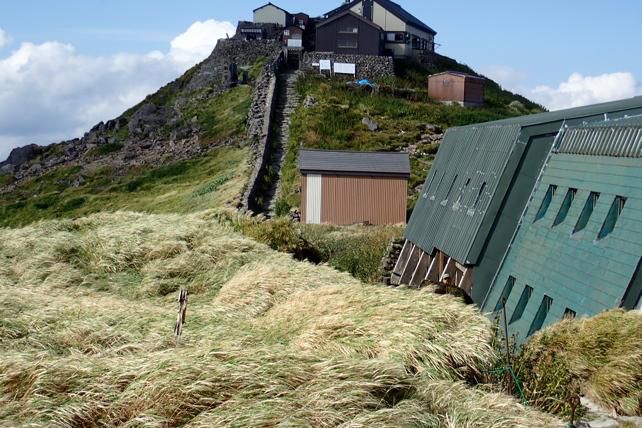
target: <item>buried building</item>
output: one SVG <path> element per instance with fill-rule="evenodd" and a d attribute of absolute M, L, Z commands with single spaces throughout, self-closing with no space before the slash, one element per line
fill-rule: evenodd
<path fill-rule="evenodd" d="M 640 306 L 640 259 L 642 255 L 642 119 L 626 117 L 642 115 L 642 97 L 628 100 L 451 129 L 447 134 L 423 189 L 406 231 L 406 241 L 392 277 L 392 283 L 419 285 L 424 281 L 448 282 L 461 288 L 485 312 L 501 311 L 505 303 L 511 331 L 522 340 L 542 327 L 565 316 L 592 315 L 614 307 L 635 308 Z"/>

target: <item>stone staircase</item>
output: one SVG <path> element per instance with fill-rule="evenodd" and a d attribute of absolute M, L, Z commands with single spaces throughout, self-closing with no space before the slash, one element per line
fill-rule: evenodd
<path fill-rule="evenodd" d="M 299 97 L 296 90 L 296 83 L 301 72 L 297 71 L 281 73 L 278 78 L 277 91 L 277 96 L 273 128 L 270 135 L 271 145 L 271 169 L 278 173 L 278 178 L 274 180 L 264 196 L 264 201 L 265 213 L 269 218 L 275 215 L 276 204 L 279 198 L 281 189 L 281 178 L 282 174 L 281 167 L 287 151 L 290 134 L 289 129 L 290 127 L 291 117 L 300 101 Z"/>

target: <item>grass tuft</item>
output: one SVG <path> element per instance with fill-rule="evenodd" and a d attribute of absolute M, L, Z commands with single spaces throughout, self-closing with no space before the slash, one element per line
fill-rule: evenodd
<path fill-rule="evenodd" d="M 589 319 L 565 320 L 535 335 L 524 347 L 518 359 L 518 375 L 524 380 L 526 397 L 533 404 L 545 410 L 556 414 L 565 415 L 570 412 L 569 399 L 577 392 L 572 388 L 579 387 L 579 391 L 596 403 L 621 415 L 642 416 L 642 315 L 638 311 L 626 312 L 622 310 L 613 310 Z"/>

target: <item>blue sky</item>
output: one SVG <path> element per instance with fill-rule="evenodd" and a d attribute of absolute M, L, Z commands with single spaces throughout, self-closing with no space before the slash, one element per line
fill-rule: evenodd
<path fill-rule="evenodd" d="M 260 1 L 78 0 L 20 0 L 2 8 L 0 15 L 0 158 L 4 157 L 9 147 L 30 142 L 43 143 L 81 135 L 83 129 L 95 122 L 108 119 L 207 55 L 217 38 L 232 30 L 227 22 L 235 24 L 239 19 L 251 19 L 252 9 L 264 3 Z M 429 0 L 397 0 L 407 9 L 438 31 L 439 52 L 452 57 L 497 80 L 505 87 L 518 91 L 554 109 L 641 94 L 642 56 L 638 45 L 642 37 L 642 3 L 638 0 L 566 0 L 510 1 L 506 0 L 433 2 Z M 285 0 L 274 2 L 289 10 L 320 14 L 338 5 L 340 1 L 306 1 Z"/>

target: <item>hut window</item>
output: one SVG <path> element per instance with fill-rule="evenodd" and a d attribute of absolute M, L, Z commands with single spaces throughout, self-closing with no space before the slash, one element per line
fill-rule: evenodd
<path fill-rule="evenodd" d="M 461 191 L 457 201 L 456 202 L 457 206 L 461 201 L 465 193 L 466 189 L 470 183 L 471 179 L 469 177 Z"/>
<path fill-rule="evenodd" d="M 346 27 L 343 27 L 339 28 L 339 33 L 344 34 L 358 34 L 358 27 L 355 27 L 350 26 Z"/>
<path fill-rule="evenodd" d="M 566 308 L 564 314 L 563 318 L 566 319 L 575 319 L 576 317 L 576 312 L 573 310 L 569 308 Z"/>
<path fill-rule="evenodd" d="M 529 301 L 531 296 L 532 296 L 533 288 L 527 285 L 526 285 L 521 295 L 517 305 L 510 320 L 510 325 L 517 321 L 521 319 L 525 309 Z"/>
<path fill-rule="evenodd" d="M 474 204 L 473 208 L 477 208 L 478 205 L 484 192 L 487 185 L 487 184 L 485 181 L 481 186 Z"/>
<path fill-rule="evenodd" d="M 337 43 L 337 47 L 339 48 L 352 49 L 356 49 L 358 48 L 358 44 L 357 40 L 339 40 Z"/>
<path fill-rule="evenodd" d="M 540 220 L 546 215 L 549 208 L 557 188 L 558 187 L 554 185 L 550 185 L 545 195 L 541 205 L 535 217 L 534 223 Z"/>
<path fill-rule="evenodd" d="M 579 232 L 586 228 L 594 209 L 597 204 L 600 194 L 595 192 L 591 192 L 584 207 L 576 225 L 573 232 L 574 234 Z"/>
<path fill-rule="evenodd" d="M 387 40 L 390 42 L 404 43 L 406 40 L 406 34 L 402 32 L 391 32 L 387 33 Z"/>
<path fill-rule="evenodd" d="M 442 203 L 443 203 L 447 202 L 450 197 L 451 194 L 458 177 L 458 175 L 455 175 L 452 182 L 447 194 L 446 195 L 446 196 Z"/>
<path fill-rule="evenodd" d="M 508 299 L 511 293 L 516 281 L 515 277 L 509 276 L 501 295 L 495 307 L 494 313 L 503 309 L 505 303 Z"/>
<path fill-rule="evenodd" d="M 621 307 L 627 310 L 634 310 L 641 303 L 642 295 L 642 278 L 639 276 L 642 275 L 642 257 L 638 263 L 636 270 L 628 286 L 621 303 Z"/>
<path fill-rule="evenodd" d="M 427 185 L 425 193 L 423 194 L 423 198 L 425 199 L 427 198 L 435 178 L 438 172 L 436 169 L 433 175 L 432 173 L 430 180 Z"/>
<path fill-rule="evenodd" d="M 577 189 L 570 188 L 568 191 L 560 209 L 553 224 L 553 227 L 557 226 L 565 221 L 566 218 L 574 200 L 575 196 L 577 192 Z"/>
<path fill-rule="evenodd" d="M 545 321 L 548 314 L 553 303 L 553 299 L 545 295 L 542 301 L 535 317 L 529 329 L 527 336 L 530 336 L 541 329 Z"/>
<path fill-rule="evenodd" d="M 617 195 L 611 207 L 603 225 L 598 235 L 598 241 L 605 238 L 612 233 L 623 210 L 626 202 L 626 198 Z"/>

